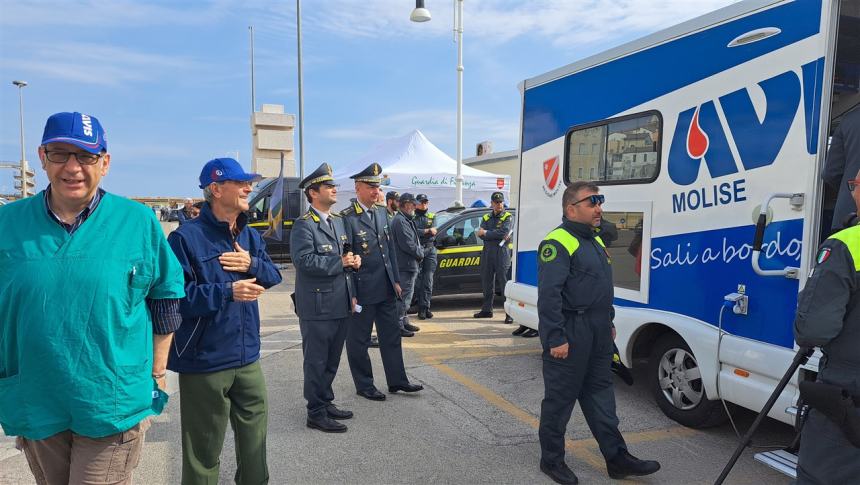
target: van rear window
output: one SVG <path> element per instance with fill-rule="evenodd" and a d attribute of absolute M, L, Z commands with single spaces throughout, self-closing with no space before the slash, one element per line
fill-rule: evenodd
<path fill-rule="evenodd" d="M 569 183 L 581 180 L 593 181 L 602 184 L 647 183 L 655 180 L 659 172 L 662 123 L 662 119 L 658 112 L 652 111 L 644 113 L 621 117 L 571 128 L 566 135 L 565 162 L 565 179 Z"/>

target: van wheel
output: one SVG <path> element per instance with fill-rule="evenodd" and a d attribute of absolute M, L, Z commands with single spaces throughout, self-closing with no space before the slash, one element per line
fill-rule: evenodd
<path fill-rule="evenodd" d="M 694 355 L 685 341 L 676 334 L 669 334 L 659 339 L 653 348 L 648 362 L 649 385 L 657 403 L 664 414 L 682 425 L 694 428 L 704 428 L 719 425 L 727 419 L 721 402 L 708 399 L 704 388 L 699 365 Z"/>

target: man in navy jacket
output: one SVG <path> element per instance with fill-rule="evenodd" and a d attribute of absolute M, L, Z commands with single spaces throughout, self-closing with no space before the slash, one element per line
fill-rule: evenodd
<path fill-rule="evenodd" d="M 257 231 L 247 226 L 248 197 L 253 181 L 259 179 L 258 175 L 245 173 L 237 161 L 227 158 L 210 160 L 201 171 L 200 182 L 206 200 L 198 218 L 190 220 L 168 236 L 168 241 L 184 271 L 186 296 L 179 306 L 183 320 L 169 355 L 168 368 L 179 374 L 183 461 L 182 484 L 215 483 L 219 481 L 220 456 L 227 422 L 231 422 L 236 439 L 237 470 L 235 479 L 238 484 L 265 483 L 269 480 L 266 459 L 267 395 L 260 363 L 260 322 L 257 298 L 267 289 L 280 283 L 282 278 L 266 252 L 265 243 Z"/>

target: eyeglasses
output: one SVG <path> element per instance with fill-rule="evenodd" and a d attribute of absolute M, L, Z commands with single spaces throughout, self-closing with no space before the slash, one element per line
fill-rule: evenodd
<path fill-rule="evenodd" d="M 856 179 L 854 180 L 850 180 L 846 182 L 847 187 L 850 192 L 854 192 L 855 188 L 859 185 L 860 185 L 860 179 Z"/>
<path fill-rule="evenodd" d="M 93 165 L 99 161 L 102 157 L 102 154 L 94 154 L 86 152 L 77 152 L 53 151 L 45 150 L 46 157 L 49 162 L 59 164 L 65 164 L 73 154 L 80 165 Z"/>
<path fill-rule="evenodd" d="M 591 207 L 598 206 L 602 205 L 605 201 L 605 196 L 602 194 L 594 194 L 587 197 L 577 201 L 570 205 L 577 205 L 586 201 L 590 201 Z"/>

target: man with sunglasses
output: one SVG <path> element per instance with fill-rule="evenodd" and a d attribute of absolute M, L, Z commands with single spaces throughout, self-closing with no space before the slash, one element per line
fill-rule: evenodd
<path fill-rule="evenodd" d="M 184 296 L 182 269 L 168 246 L 156 217 L 146 206 L 109 193 L 99 187 L 111 164 L 104 130 L 98 119 L 88 114 L 65 112 L 52 115 L 47 121 L 38 154 L 50 184 L 41 194 L 0 207 L 0 281 L 4 282 L 0 294 L 0 424 L 6 434 L 17 438 L 38 483 L 130 483 L 139 459 L 150 416 L 160 414 L 167 400 L 164 377 L 169 345 L 180 321 L 178 300 Z"/>
<path fill-rule="evenodd" d="M 538 300 L 539 332 L 543 349 L 543 374 L 545 394 L 541 407 L 539 434 L 541 449 L 540 469 L 557 483 L 578 484 L 578 478 L 565 463 L 565 432 L 574 406 L 577 401 L 606 461 L 609 476 L 614 479 L 652 474 L 661 468 L 657 462 L 639 460 L 629 453 L 618 427 L 611 367 L 615 339 L 611 258 L 597 232 L 601 224 L 604 196 L 598 193 L 598 186 L 590 182 L 579 181 L 568 186 L 562 196 L 563 214 L 562 224 L 549 233 L 538 247 Z"/>
<path fill-rule="evenodd" d="M 485 214 L 482 219 L 480 227 L 476 233 L 484 242 L 480 262 L 483 297 L 483 302 L 481 310 L 473 315 L 474 318 L 493 318 L 493 306 L 496 289 L 503 293 L 508 277 L 508 268 L 510 264 L 510 255 L 507 242 L 510 240 L 513 215 L 504 208 L 504 193 L 495 191 L 491 196 L 491 202 L 492 212 Z M 505 323 L 513 323 L 512 318 L 506 314 Z"/>
<path fill-rule="evenodd" d="M 860 419 L 860 357 L 857 350 L 860 346 L 860 227 L 855 220 L 853 225 L 831 236 L 819 248 L 815 264 L 798 299 L 798 307 L 794 327 L 795 339 L 800 347 L 819 347 L 824 355 L 819 362 L 818 381 L 840 388 L 852 405 L 845 411 L 855 413 L 855 419 Z M 854 483 L 860 475 L 860 449 L 847 439 L 841 427 L 817 409 L 812 409 L 802 429 L 797 474 L 797 484 L 830 483 Z M 846 183 L 855 210 L 860 210 L 860 171 Z"/>
<path fill-rule="evenodd" d="M 248 226 L 248 199 L 252 184 L 261 178 L 258 174 L 245 173 L 238 161 L 231 158 L 219 158 L 208 161 L 201 170 L 199 181 L 205 202 L 198 217 L 186 221 L 168 236 L 168 240 L 184 271 L 186 297 L 181 304 L 182 323 L 170 352 L 168 369 L 179 373 L 182 443 L 182 484 L 216 483 L 219 477 L 220 459 L 227 422 L 231 423 L 236 439 L 237 483 L 265 483 L 269 477 L 266 458 L 267 391 L 260 363 L 260 320 L 257 300 L 265 290 L 281 283 L 281 275 L 266 252 L 266 245 L 259 232 Z"/>
<path fill-rule="evenodd" d="M 856 108 L 843 116 L 839 125 L 834 131 L 828 152 L 825 166 L 822 175 L 823 181 L 837 192 L 832 223 L 832 232 L 837 231 L 845 226 L 846 220 L 851 212 L 855 210 L 852 198 L 852 192 L 848 191 L 846 185 L 860 169 L 860 108 Z"/>

